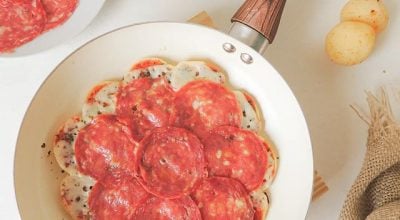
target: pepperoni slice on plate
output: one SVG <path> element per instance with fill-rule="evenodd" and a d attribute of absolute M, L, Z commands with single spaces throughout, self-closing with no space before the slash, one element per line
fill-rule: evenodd
<path fill-rule="evenodd" d="M 47 15 L 47 21 L 45 26 L 45 30 L 48 30 L 58 26 L 64 23 L 72 14 L 75 10 L 78 4 L 78 0 L 42 0 L 43 5 Z"/>
<path fill-rule="evenodd" d="M 249 192 L 261 185 L 268 166 L 267 150 L 262 139 L 254 132 L 230 126 L 222 126 L 213 130 L 207 138 L 203 142 L 205 150 L 205 155 L 210 176 L 219 176 L 230 177 L 238 180 L 244 184 Z"/>
<path fill-rule="evenodd" d="M 220 84 L 205 80 L 197 80 L 187 84 L 178 91 L 174 101 L 175 107 L 171 116 L 171 124 L 172 124 L 178 127 L 183 127 L 192 131 L 202 139 L 207 135 L 209 131 L 216 127 L 223 125 L 241 126 L 242 112 L 234 94 L 222 85 Z"/>
<path fill-rule="evenodd" d="M 42 5 L 41 0 L 0 0 L 0 53 L 8 52 L 12 52 L 15 48 L 32 40 L 42 33 L 46 20 L 46 14 L 44 10 Z"/>
<path fill-rule="evenodd" d="M 197 137 L 190 132 L 181 128 L 166 127 L 155 129 L 140 142 L 137 159 L 137 168 L 139 176 L 139 180 L 148 191 L 157 196 L 164 198 L 176 198 L 185 195 L 189 195 L 195 186 L 197 186 L 201 179 L 206 176 L 206 171 L 204 159 L 203 146 Z"/>
<path fill-rule="evenodd" d="M 135 214 L 135 219 L 142 219 L 173 220 L 201 220 L 201 216 L 200 212 L 198 208 L 191 198 L 187 196 L 176 199 L 165 199 L 157 197 L 150 197 L 144 202 L 137 207 Z"/>
<path fill-rule="evenodd" d="M 107 177 L 96 183 L 91 192 L 89 198 L 89 208 L 93 219 L 101 220 L 114 219 L 132 219 L 135 212 L 136 207 L 144 201 L 149 195 L 137 181 L 135 178 L 129 177 L 123 177 L 119 179 L 115 179 L 112 177 Z"/>
<path fill-rule="evenodd" d="M 246 190 L 242 184 L 234 179 L 222 177 L 214 177 L 203 180 L 203 182 L 192 195 L 193 200 L 195 201 L 200 210 L 203 220 L 218 220 L 222 219 L 227 220 L 233 219 L 248 220 L 252 220 L 254 216 L 254 210 L 248 194 Z"/>
<path fill-rule="evenodd" d="M 126 173 L 132 174 L 134 172 L 135 164 L 135 153 L 138 143 L 134 141 L 128 128 L 122 124 L 118 122 L 117 118 L 113 115 L 100 115 L 93 120 L 90 124 L 85 127 L 79 132 L 75 145 L 75 151 L 78 168 L 82 173 L 90 176 L 99 179 L 111 172 L 115 175 Z"/>
<path fill-rule="evenodd" d="M 159 78 L 155 79 L 149 78 L 140 78 L 134 80 L 122 87 L 117 95 L 117 109 L 116 111 L 119 118 L 132 129 L 132 132 L 137 140 L 139 140 L 145 135 L 146 131 L 150 130 L 156 127 L 163 127 L 168 125 L 172 103 L 174 97 L 174 93 L 169 85 L 164 78 Z"/>

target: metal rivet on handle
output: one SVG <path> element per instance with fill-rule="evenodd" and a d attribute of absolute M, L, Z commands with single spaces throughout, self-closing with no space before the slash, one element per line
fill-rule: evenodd
<path fill-rule="evenodd" d="M 235 52 L 236 50 L 235 46 L 230 43 L 224 43 L 223 46 L 223 48 L 226 52 L 231 53 Z"/>
<path fill-rule="evenodd" d="M 253 63 L 253 59 L 252 56 L 246 53 L 241 53 L 240 59 L 241 57 L 241 59 L 244 63 L 249 64 Z"/>

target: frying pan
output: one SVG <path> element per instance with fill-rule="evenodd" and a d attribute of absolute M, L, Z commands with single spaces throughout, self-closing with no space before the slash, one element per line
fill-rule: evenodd
<path fill-rule="evenodd" d="M 274 39 L 285 2 L 284 0 L 247 0 L 232 18 L 233 24 L 230 32 L 231 36 L 206 27 L 192 24 L 167 22 L 145 23 L 124 27 L 105 34 L 87 43 L 67 57 L 47 78 L 34 97 L 25 115 L 17 141 L 14 170 L 16 195 L 19 209 L 22 219 L 68 219 L 68 215 L 63 210 L 59 201 L 59 183 L 64 175 L 58 167 L 51 152 L 53 136 L 60 125 L 75 113 L 79 113 L 85 97 L 90 88 L 101 81 L 120 78 L 130 67 L 133 61 L 148 57 L 159 57 L 174 62 L 185 60 L 208 60 L 216 64 L 227 74 L 229 81 L 234 87 L 246 90 L 256 98 L 261 109 L 265 124 L 265 131 L 278 150 L 280 158 L 277 176 L 271 188 L 271 204 L 267 219 L 305 219 L 311 196 L 313 176 L 313 163 L 311 143 L 306 123 L 299 105 L 287 84 L 279 74 L 258 52 L 262 52 Z"/>

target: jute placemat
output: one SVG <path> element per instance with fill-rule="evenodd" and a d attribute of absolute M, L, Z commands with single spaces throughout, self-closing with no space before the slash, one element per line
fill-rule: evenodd
<path fill-rule="evenodd" d="M 363 165 L 359 174 L 349 192 L 340 215 L 340 219 L 347 220 L 400 220 L 400 126 L 395 120 L 393 115 L 387 94 L 383 90 L 378 98 L 370 93 L 367 94 L 367 98 L 370 109 L 370 117 L 359 114 L 364 121 L 369 124 L 369 130 L 366 153 Z"/>

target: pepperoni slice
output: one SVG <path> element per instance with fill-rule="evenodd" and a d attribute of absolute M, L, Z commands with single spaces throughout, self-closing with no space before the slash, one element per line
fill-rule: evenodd
<path fill-rule="evenodd" d="M 146 219 L 169 220 L 201 220 L 201 216 L 200 212 L 198 208 L 191 198 L 187 196 L 176 199 L 164 199 L 157 197 L 150 197 L 143 203 L 137 207 L 135 214 L 135 219 Z"/>
<path fill-rule="evenodd" d="M 222 126 L 213 130 L 207 138 L 203 141 L 205 150 L 205 155 L 208 165 L 208 169 L 210 176 L 219 176 L 230 177 L 238 180 L 244 184 L 249 192 L 262 184 L 264 176 L 266 172 L 268 163 L 267 154 L 267 150 L 262 139 L 254 132 L 230 126 Z"/>
<path fill-rule="evenodd" d="M 47 15 L 47 21 L 45 26 L 45 30 L 48 30 L 58 26 L 64 23 L 72 14 L 75 10 L 78 4 L 78 0 L 42 0 L 43 5 Z"/>
<path fill-rule="evenodd" d="M 183 127 L 192 131 L 202 139 L 207 136 L 209 131 L 216 127 L 223 125 L 239 126 L 241 125 L 242 113 L 234 94 L 226 88 L 220 84 L 205 80 L 197 80 L 187 84 L 178 91 L 174 101 L 175 107 L 171 116 L 171 124 L 172 124 L 178 127 Z"/>
<path fill-rule="evenodd" d="M 91 123 L 85 127 L 79 132 L 75 145 L 75 151 L 78 168 L 82 173 L 93 177 L 99 179 L 111 172 L 115 175 L 126 173 L 133 173 L 135 166 L 134 160 L 135 158 L 135 152 L 138 143 L 134 141 L 128 128 L 119 122 L 114 115 L 100 115 L 94 119 Z"/>
<path fill-rule="evenodd" d="M 134 80 L 122 87 L 117 96 L 117 108 L 116 112 L 120 119 L 122 121 L 130 127 L 135 138 L 139 141 L 145 135 L 146 131 L 150 130 L 156 127 L 162 127 L 167 126 L 170 114 L 174 93 L 164 78 L 159 78 L 155 79 L 149 78 L 140 78 L 135 80 Z"/>
<path fill-rule="evenodd" d="M 135 178 L 130 177 L 128 178 L 124 177 L 119 179 L 115 179 L 112 177 L 107 177 L 96 183 L 91 192 L 89 198 L 89 208 L 93 219 L 101 220 L 114 219 L 132 219 L 135 212 L 136 207 L 146 199 L 149 195 L 137 181 Z"/>
<path fill-rule="evenodd" d="M 192 195 L 193 199 L 199 207 L 203 220 L 218 220 L 223 219 L 230 220 L 228 219 L 252 220 L 254 216 L 254 210 L 248 194 L 242 184 L 234 179 L 222 177 L 214 177 L 205 179 Z"/>
<path fill-rule="evenodd" d="M 0 0 L 0 53 L 8 52 L 12 52 L 16 48 L 32 40 L 38 36 L 43 31 L 46 20 L 46 14 L 44 10 L 42 5 L 41 0 Z"/>
<path fill-rule="evenodd" d="M 181 196 L 190 194 L 194 187 L 199 183 L 202 178 L 206 176 L 206 172 L 204 159 L 203 146 L 196 136 L 182 128 L 165 127 L 155 129 L 140 142 L 137 160 L 137 169 L 140 177 L 139 180 L 148 191 L 157 196 L 164 198 L 176 198 Z"/>

